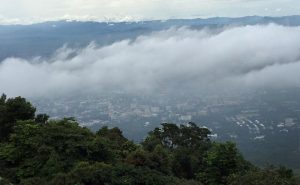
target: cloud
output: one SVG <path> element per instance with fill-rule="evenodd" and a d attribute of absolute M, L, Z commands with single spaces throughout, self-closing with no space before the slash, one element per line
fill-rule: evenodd
<path fill-rule="evenodd" d="M 0 24 L 27 24 L 52 20 L 59 20 L 66 18 L 76 20 L 92 20 L 96 21 L 115 20 L 139 20 L 180 18 L 224 16 L 237 17 L 251 15 L 265 15 L 278 16 L 299 14 L 300 6 L 300 2 L 297 0 L 184 0 L 99 0 L 15 0 L 1 0 L 0 13 Z M 267 6 L 270 11 L 264 11 Z M 276 11 L 280 9 L 282 11 Z"/>
<path fill-rule="evenodd" d="M 70 93 L 83 92 L 123 91 L 141 93 L 176 92 L 180 90 L 191 92 L 219 91 L 223 89 L 239 90 L 244 89 L 253 89 L 263 87 L 294 87 L 300 85 L 300 27 L 286 27 L 272 24 L 264 26 L 248 26 L 229 28 L 220 31 L 206 29 L 200 30 L 194 30 L 187 28 L 175 28 L 153 33 L 149 35 L 140 37 L 135 40 L 126 40 L 103 47 L 99 47 L 93 43 L 79 51 L 64 47 L 59 50 L 48 60 L 37 57 L 31 60 L 15 58 L 8 58 L 0 63 L 0 92 L 4 92 L 12 96 L 19 95 L 30 97 L 37 96 L 66 95 Z"/>

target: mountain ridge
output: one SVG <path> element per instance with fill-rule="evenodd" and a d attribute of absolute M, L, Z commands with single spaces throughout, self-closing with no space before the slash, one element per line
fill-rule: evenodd
<path fill-rule="evenodd" d="M 300 15 L 294 15 L 296 16 L 274 17 L 268 17 L 252 16 L 236 18 L 221 17 L 217 17 L 205 19 L 198 18 L 196 19 L 180 19 L 160 20 L 136 22 L 94 22 L 90 21 L 86 22 L 76 21 L 61 21 L 47 22 L 29 25 L 0 25 L 0 62 L 9 57 L 25 58 L 26 59 L 36 57 L 51 57 L 56 50 L 66 45 L 72 48 L 81 48 L 86 46 L 92 42 L 95 42 L 99 46 L 109 45 L 115 42 L 126 39 L 133 39 L 139 36 L 149 34 L 153 32 L 169 29 L 173 27 L 189 27 L 193 29 L 213 28 L 221 28 L 227 26 L 263 25 L 274 23 L 285 26 L 300 26 Z"/>

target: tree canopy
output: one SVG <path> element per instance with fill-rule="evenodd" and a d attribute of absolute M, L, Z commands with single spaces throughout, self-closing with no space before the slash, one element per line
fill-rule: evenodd
<path fill-rule="evenodd" d="M 36 109 L 28 102 L 27 102 L 25 98 L 19 97 L 7 99 L 6 95 L 3 94 L 0 99 L 0 141 L 7 140 L 17 120 L 27 120 L 34 119 Z"/>

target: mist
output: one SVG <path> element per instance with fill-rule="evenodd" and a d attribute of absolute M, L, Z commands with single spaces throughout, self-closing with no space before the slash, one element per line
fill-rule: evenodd
<path fill-rule="evenodd" d="M 8 58 L 0 63 L 0 91 L 11 96 L 39 97 L 57 95 L 63 96 L 79 92 L 92 92 L 99 93 L 103 92 L 122 91 L 132 93 L 145 93 L 152 94 L 164 92 L 174 92 L 181 90 L 188 92 L 211 92 L 229 89 L 236 91 L 266 87 L 273 87 L 280 88 L 300 86 L 300 27 L 287 27 L 272 24 L 268 25 L 261 25 L 237 27 L 232 27 L 217 31 L 208 29 L 196 30 L 188 28 L 174 28 L 141 36 L 134 40 L 124 40 L 101 48 L 94 43 L 82 49 L 73 49 L 65 46 L 60 49 L 50 58 L 36 57 L 30 60 L 19 58 Z"/>

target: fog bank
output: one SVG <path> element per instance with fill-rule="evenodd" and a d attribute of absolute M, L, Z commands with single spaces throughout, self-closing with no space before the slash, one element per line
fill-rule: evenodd
<path fill-rule="evenodd" d="M 300 27 L 286 27 L 272 24 L 264 26 L 259 25 L 228 28 L 217 33 L 209 29 L 197 30 L 192 30 L 188 28 L 177 28 L 153 33 L 146 36 L 142 36 L 135 40 L 126 40 L 103 47 L 99 47 L 92 43 L 87 47 L 80 50 L 75 50 L 65 47 L 59 49 L 49 60 L 39 57 L 29 60 L 18 58 L 8 58 L 0 63 L 0 92 L 4 92 L 11 96 L 21 95 L 28 97 L 56 95 L 66 95 L 77 92 L 86 92 L 120 91 L 146 93 L 175 92 L 179 89 L 189 91 L 217 91 L 229 88 L 236 90 L 247 89 L 253 89 L 263 87 L 292 87 L 300 85 Z"/>

